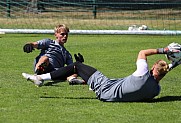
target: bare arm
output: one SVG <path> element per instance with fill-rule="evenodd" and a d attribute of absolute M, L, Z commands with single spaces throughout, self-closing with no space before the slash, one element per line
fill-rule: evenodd
<path fill-rule="evenodd" d="M 138 55 L 137 60 L 142 59 L 143 59 L 147 60 L 147 56 L 153 55 L 158 53 L 157 49 L 148 49 L 146 50 L 141 50 Z"/>
<path fill-rule="evenodd" d="M 32 44 L 33 48 L 38 48 L 38 43 L 36 42 L 33 42 L 29 44 Z"/>

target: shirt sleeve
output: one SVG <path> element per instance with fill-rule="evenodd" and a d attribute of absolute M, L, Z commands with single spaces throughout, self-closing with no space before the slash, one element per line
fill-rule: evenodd
<path fill-rule="evenodd" d="M 49 45 L 51 43 L 51 39 L 43 39 L 38 41 L 37 40 L 38 46 L 37 50 L 38 49 L 46 49 Z"/>
<path fill-rule="evenodd" d="M 137 60 L 136 64 L 137 68 L 136 71 L 131 75 L 136 76 L 142 76 L 149 71 L 148 69 L 148 65 L 146 60 L 144 59 L 140 59 L 138 60 Z"/>

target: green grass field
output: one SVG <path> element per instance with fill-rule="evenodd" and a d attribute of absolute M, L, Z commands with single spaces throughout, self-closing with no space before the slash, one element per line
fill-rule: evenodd
<path fill-rule="evenodd" d="M 0 36 L 1 49 L 0 50 L 0 97 L 0 122 L 3 123 L 75 123 L 142 123 L 176 123 L 181 122 L 181 72 L 181 65 L 169 73 L 161 82 L 162 88 L 160 95 L 150 102 L 115 103 L 107 102 L 102 102 L 96 99 L 94 92 L 88 90 L 88 85 L 80 86 L 82 85 L 71 86 L 66 82 L 55 84 L 51 86 L 44 86 L 40 88 L 35 87 L 32 83 L 24 79 L 21 74 L 22 72 L 33 73 L 33 61 L 40 51 L 36 50 L 29 54 L 23 52 L 22 48 L 25 43 L 34 41 L 45 38 L 50 38 L 54 39 L 54 35 L 26 34 L 6 34 Z M 85 63 L 96 68 L 109 77 L 112 78 L 124 77 L 134 72 L 135 68 L 135 61 L 137 57 L 137 53 L 142 49 L 153 48 L 159 48 L 165 46 L 172 42 L 176 42 L 180 43 L 181 36 L 170 36 L 126 35 L 69 35 L 69 39 L 66 45 L 67 49 L 73 54 L 79 52 L 83 54 L 85 58 Z M 166 60 L 165 55 L 156 55 L 148 57 L 150 68 L 155 60 L 162 59 Z"/>

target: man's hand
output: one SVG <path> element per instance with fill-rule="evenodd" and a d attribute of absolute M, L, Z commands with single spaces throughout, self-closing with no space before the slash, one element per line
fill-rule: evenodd
<path fill-rule="evenodd" d="M 81 62 L 81 63 L 84 62 L 84 58 L 83 57 L 79 52 L 77 57 L 77 54 L 74 54 L 75 60 Z"/>
<path fill-rule="evenodd" d="M 181 45 L 177 43 L 174 42 L 172 43 L 167 46 L 168 50 L 168 52 L 172 52 L 170 53 L 176 52 L 180 52 L 181 50 Z"/>
<path fill-rule="evenodd" d="M 47 68 L 48 66 L 46 62 L 44 62 L 40 65 L 39 65 L 35 72 L 37 75 L 43 74 Z"/>
<path fill-rule="evenodd" d="M 181 50 L 181 45 L 177 43 L 174 43 L 174 42 L 170 44 L 166 47 L 164 48 L 158 48 L 157 51 L 158 54 L 167 54 L 168 55 L 173 53 L 180 52 Z"/>
<path fill-rule="evenodd" d="M 23 48 L 24 52 L 29 53 L 33 51 L 34 49 L 33 45 L 29 43 L 27 44 L 25 44 Z"/>

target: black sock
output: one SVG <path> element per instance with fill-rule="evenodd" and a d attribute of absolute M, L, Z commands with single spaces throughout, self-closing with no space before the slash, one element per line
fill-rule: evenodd
<path fill-rule="evenodd" d="M 90 66 L 83 64 L 80 62 L 75 62 L 76 73 L 85 81 L 87 82 L 91 75 L 97 71 L 96 69 Z"/>
<path fill-rule="evenodd" d="M 53 80 L 66 80 L 66 78 L 74 74 L 78 74 L 83 80 L 87 82 L 91 75 L 97 71 L 96 69 L 92 67 L 81 63 L 81 62 L 78 61 L 74 63 L 65 67 L 60 68 L 57 70 L 50 72 L 51 78 Z"/>
<path fill-rule="evenodd" d="M 72 64 L 61 68 L 60 68 L 57 70 L 50 72 L 51 78 L 53 80 L 66 80 L 66 78 L 74 74 L 75 72 L 75 67 L 74 66 L 76 65 Z"/>

